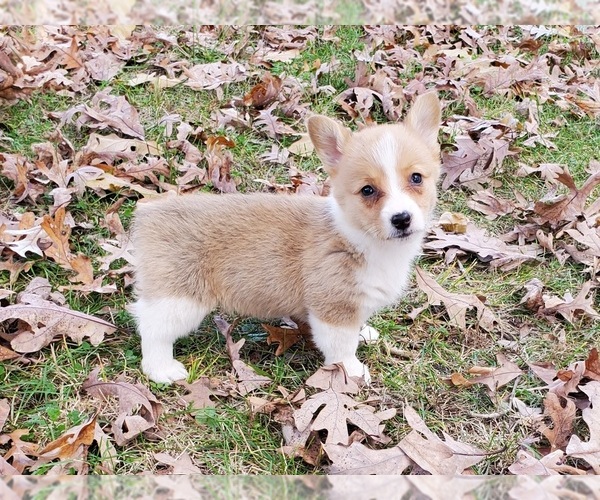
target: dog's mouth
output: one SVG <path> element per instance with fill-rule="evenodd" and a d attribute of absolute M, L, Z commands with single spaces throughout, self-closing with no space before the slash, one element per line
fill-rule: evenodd
<path fill-rule="evenodd" d="M 406 230 L 395 230 L 392 235 L 391 239 L 401 240 L 405 240 L 420 234 L 423 232 L 421 231 L 420 231 L 408 229 Z"/>

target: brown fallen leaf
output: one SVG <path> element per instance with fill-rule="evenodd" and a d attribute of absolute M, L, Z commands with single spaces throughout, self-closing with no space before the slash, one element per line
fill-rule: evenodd
<path fill-rule="evenodd" d="M 444 433 L 445 440 L 441 439 L 430 430 L 414 409 L 406 405 L 404 411 L 404 416 L 413 430 L 397 445 L 404 453 L 420 467 L 431 474 L 454 475 L 463 474 L 465 470 L 483 460 L 486 455 L 483 451 L 473 446 L 458 442 Z"/>
<path fill-rule="evenodd" d="M 600 361 L 598 349 L 595 346 L 590 352 L 587 359 L 585 361 L 585 367 L 584 376 L 585 376 L 594 380 L 600 381 Z"/>
<path fill-rule="evenodd" d="M 234 147 L 234 142 L 223 136 L 211 136 L 206 139 L 206 143 L 207 147 L 205 155 L 208 165 L 208 176 L 211 180 L 215 188 L 224 193 L 232 193 L 237 191 L 236 183 L 231 175 L 231 171 L 233 163 L 233 156 L 231 151 L 224 149 Z"/>
<path fill-rule="evenodd" d="M 478 227 L 468 222 L 466 231 L 461 234 L 447 233 L 441 228 L 432 228 L 424 245 L 425 249 L 438 251 L 455 247 L 459 249 L 476 255 L 479 260 L 488 264 L 492 267 L 508 271 L 518 267 L 525 262 L 540 260 L 541 248 L 538 244 L 520 245 L 511 245 L 496 237 L 491 235 L 484 229 Z"/>
<path fill-rule="evenodd" d="M 594 470 L 594 474 L 600 474 L 600 428 L 598 424 L 600 421 L 600 382 L 596 381 L 592 381 L 587 384 L 580 386 L 580 390 L 584 392 L 589 398 L 591 402 L 591 406 L 582 410 L 582 416 L 589 429 L 589 441 L 582 441 L 580 437 L 576 435 L 572 435 L 566 448 L 566 452 L 568 456 L 585 460 Z"/>
<path fill-rule="evenodd" d="M 585 316 L 595 320 L 600 318 L 600 314 L 594 308 L 594 298 L 592 292 L 593 282 L 587 281 L 583 284 L 579 293 L 574 298 L 568 291 L 562 299 L 556 296 L 547 294 L 543 295 L 544 306 L 538 309 L 537 315 L 545 317 L 552 317 L 559 315 L 572 324 L 580 317 Z"/>
<path fill-rule="evenodd" d="M 30 457 L 37 457 L 39 452 L 39 444 L 23 441 L 20 437 L 28 435 L 30 431 L 27 429 L 16 429 L 10 433 L 0 435 L 0 445 L 10 444 L 10 448 L 3 456 L 3 460 L 7 462 L 11 459 L 11 466 L 18 471 L 18 474 L 23 474 L 25 470 L 34 465 L 35 461 Z"/>
<path fill-rule="evenodd" d="M 69 463 L 78 462 L 74 467 L 80 472 L 85 461 L 87 450 L 94 440 L 97 415 L 94 415 L 91 419 L 64 432 L 61 436 L 44 447 L 39 453 L 37 463 L 30 469 L 33 470 L 56 459 Z"/>
<path fill-rule="evenodd" d="M 539 216 L 538 223 L 543 224 L 548 223 L 554 228 L 565 222 L 574 221 L 585 213 L 587 199 L 594 190 L 600 183 L 600 170 L 596 171 L 590 175 L 581 188 L 577 188 L 575 183 L 566 166 L 564 171 L 557 175 L 557 180 L 569 189 L 569 194 L 560 196 L 557 198 L 549 200 L 541 200 L 535 203 L 534 208 L 534 212 Z"/>
<path fill-rule="evenodd" d="M 270 345 L 273 343 L 277 344 L 277 349 L 274 356 L 279 356 L 301 340 L 308 337 L 310 340 L 310 333 L 289 327 L 281 327 L 263 323 L 261 325 L 267 332 L 269 334 L 267 338 L 267 344 Z"/>
<path fill-rule="evenodd" d="M 468 221 L 467 217 L 463 213 L 445 212 L 439 217 L 438 224 L 443 228 L 445 232 L 451 232 L 459 234 L 463 234 L 467 231 Z"/>
<path fill-rule="evenodd" d="M 191 457 L 187 452 L 184 452 L 176 458 L 173 457 L 167 453 L 154 453 L 153 455 L 159 464 L 163 464 L 169 466 L 169 473 L 177 475 L 180 474 L 203 474 L 202 470 L 195 465 L 194 464 Z"/>
<path fill-rule="evenodd" d="M 93 95 L 90 104 L 79 104 L 63 112 L 50 113 L 50 116 L 60 119 L 60 127 L 67 123 L 74 123 L 79 130 L 82 126 L 101 130 L 108 128 L 118 131 L 129 137 L 133 137 L 143 140 L 145 133 L 139 119 L 138 111 L 122 96 L 110 95 L 111 88 L 109 87 Z M 74 117 L 78 114 L 80 115 L 75 121 Z"/>
<path fill-rule="evenodd" d="M 194 410 L 210 407 L 215 407 L 215 402 L 210 398 L 214 396 L 227 396 L 228 392 L 219 389 L 219 382 L 207 377 L 202 377 L 191 384 L 184 380 L 175 381 L 177 384 L 185 388 L 189 393 L 181 397 L 180 396 L 180 401 L 187 406 L 187 405 L 191 404 L 191 408 Z"/>
<path fill-rule="evenodd" d="M 255 85 L 243 98 L 243 103 L 245 106 L 252 107 L 259 109 L 267 107 L 278 98 L 282 85 L 282 81 L 279 77 L 267 72 L 263 74 L 261 82 Z"/>
<path fill-rule="evenodd" d="M 15 261 L 11 255 L 8 260 L 4 261 L 0 261 L 0 271 L 9 271 L 9 283 L 11 286 L 14 285 L 17 280 L 20 273 L 29 271 L 33 265 L 33 261 L 25 262 Z"/>
<path fill-rule="evenodd" d="M 331 389 L 312 395 L 294 414 L 294 419 L 297 429 L 301 432 L 307 429 L 317 430 L 327 430 L 328 433 L 326 443 L 348 445 L 349 440 L 348 423 L 353 424 L 370 436 L 380 436 L 380 425 L 382 421 L 391 418 L 395 415 L 395 408 L 376 413 L 373 407 L 356 401 L 345 394 L 337 393 Z"/>
<path fill-rule="evenodd" d="M 34 298 L 30 295 L 21 299 L 29 302 L 0 307 L 0 323 L 16 319 L 20 320 L 20 329 L 15 333 L 4 335 L 16 352 L 23 353 L 35 352 L 49 344 L 59 336 L 67 337 L 80 344 L 86 336 L 93 345 L 99 345 L 107 334 L 112 333 L 116 327 L 110 323 L 99 318 L 82 313 L 40 298 Z"/>
<path fill-rule="evenodd" d="M 337 393 L 342 393 L 357 394 L 359 391 L 359 386 L 355 379 L 348 376 L 342 365 L 335 364 L 333 365 L 324 366 L 320 368 L 306 380 L 305 384 L 311 387 L 323 390 L 327 390 L 330 389 Z"/>
<path fill-rule="evenodd" d="M 397 446 L 385 449 L 371 449 L 359 442 L 353 442 L 350 446 L 346 446 L 338 444 L 324 444 L 323 447 L 332 463 L 327 469 L 328 474 L 361 475 L 373 474 L 382 475 L 400 475 L 414 462 Z"/>
<path fill-rule="evenodd" d="M 548 417 L 552 423 L 552 428 L 542 422 L 539 424 L 539 431 L 549 440 L 552 452 L 558 449 L 564 450 L 573 432 L 576 409 L 574 402 L 568 398 L 560 397 L 555 393 L 549 391 L 544 400 L 544 416 Z"/>
<path fill-rule="evenodd" d="M 476 310 L 478 325 L 487 331 L 492 331 L 497 320 L 492 310 L 481 301 L 476 295 L 451 293 L 438 284 L 432 276 L 421 268 L 417 267 L 415 271 L 418 287 L 428 295 L 428 303 L 431 305 L 440 305 L 443 303 L 448 314 L 450 323 L 462 330 L 466 330 L 466 314 L 469 309 L 475 308 Z"/>
<path fill-rule="evenodd" d="M 473 367 L 469 369 L 469 373 L 474 374 L 479 374 L 479 376 L 467 379 L 459 373 L 452 374 L 449 380 L 452 385 L 459 387 L 469 387 L 475 384 L 483 384 L 488 386 L 488 391 L 491 395 L 495 394 L 496 390 L 519 376 L 524 372 L 515 364 L 511 362 L 502 354 L 497 355 L 499 367 L 495 368 L 489 367 Z"/>
<path fill-rule="evenodd" d="M 565 457 L 564 452 L 560 448 L 551 453 L 542 457 L 541 459 L 537 459 L 522 449 L 518 451 L 516 461 L 507 468 L 513 474 L 520 475 L 522 474 L 539 476 L 558 475 L 560 474 L 562 463 Z"/>
<path fill-rule="evenodd" d="M 239 352 L 246 340 L 242 339 L 234 344 L 231 333 L 236 323 L 230 324 L 220 316 L 215 316 L 214 321 L 221 334 L 225 337 L 228 354 L 232 363 L 238 384 L 238 392 L 243 396 L 254 390 L 272 383 L 271 379 L 265 376 L 259 375 L 256 371 L 241 360 Z"/>
<path fill-rule="evenodd" d="M 498 197 L 490 190 L 484 190 L 474 193 L 467 201 L 467 205 L 472 209 L 485 215 L 487 220 L 493 220 L 504 215 L 510 214 L 514 212 L 516 207 L 513 203 L 508 200 Z"/>
<path fill-rule="evenodd" d="M 93 281 L 93 270 L 91 259 L 83 254 L 73 255 L 70 250 L 69 237 L 71 233 L 71 229 L 69 225 L 65 223 L 66 212 L 64 207 L 60 206 L 53 217 L 49 215 L 45 215 L 41 223 L 42 227 L 53 244 L 44 249 L 44 254 L 53 260 L 62 267 L 68 270 L 74 271 L 77 274 L 69 279 L 74 282 L 81 282 L 85 284 L 91 284 Z"/>
<path fill-rule="evenodd" d="M 116 444 L 122 446 L 144 432 L 155 427 L 162 410 L 162 405 L 147 387 L 139 383 L 133 384 L 118 380 L 114 382 L 106 382 L 98 379 L 100 368 L 96 368 L 90 374 L 82 386 L 83 390 L 93 397 L 100 399 L 105 399 L 109 396 L 118 397 L 119 414 L 111 427 Z"/>
<path fill-rule="evenodd" d="M 0 432 L 1 432 L 8 418 L 10 411 L 10 405 L 8 399 L 0 399 Z"/>

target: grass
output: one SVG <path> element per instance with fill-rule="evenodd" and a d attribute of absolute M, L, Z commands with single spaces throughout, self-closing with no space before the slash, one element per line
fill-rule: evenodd
<path fill-rule="evenodd" d="M 442 309 L 429 307 L 412 322 L 406 314 L 426 301 L 424 294 L 414 289 L 401 304 L 375 315 L 370 322 L 382 332 L 381 344 L 361 347 L 359 355 L 370 366 L 375 388 L 385 405 L 401 408 L 403 401 L 413 405 L 433 431 L 444 431 L 457 439 L 496 452 L 474 469 L 482 475 L 507 472 L 522 439 L 533 432 L 527 425 L 515 426 L 514 414 L 496 419 L 474 418 L 473 413 L 494 413 L 512 392 L 529 405 L 541 405 L 540 381 L 527 374 L 502 389 L 491 399 L 482 388 L 458 389 L 449 387 L 444 378 L 475 365 L 494 366 L 500 340 L 517 340 L 508 351 L 523 369 L 527 361 L 550 361 L 561 367 L 585 357 L 600 332 L 600 323 L 569 324 L 535 319 L 519 305 L 525 283 L 537 276 L 552 294 L 577 293 L 585 279 L 581 267 L 570 262 L 562 266 L 550 256 L 539 263 L 524 265 L 511 272 L 495 271 L 471 258 L 449 265 L 426 255 L 419 263 L 450 291 L 482 295 L 503 320 L 503 327 L 490 333 L 478 329 L 472 315 L 464 332 L 449 325 Z M 81 384 L 95 366 L 102 366 L 102 377 L 146 381 L 140 370 L 139 340 L 125 305 L 131 300 L 131 290 L 118 278 L 118 293 L 107 295 L 64 292 L 72 309 L 109 318 L 119 327 L 116 333 L 98 346 L 59 340 L 35 355 L 27 366 L 14 361 L 0 364 L 0 393 L 12 403 L 7 429 L 27 428 L 31 442 L 47 443 L 94 413 L 98 403 L 81 393 Z M 152 454 L 164 450 L 176 456 L 186 450 L 202 470 L 211 474 L 300 474 L 321 472 L 297 459 L 285 457 L 279 450 L 282 441 L 278 425 L 266 416 L 251 417 L 244 399 L 223 398 L 215 408 L 191 413 L 177 402 L 182 388 L 148 384 L 164 406 L 164 439 L 156 442 L 141 437 L 118 450 L 117 474 L 157 470 Z M 222 101 L 211 91 L 197 93 L 183 86 L 157 91 L 148 86 L 129 87 L 128 80 L 148 67 L 144 64 L 132 64 L 110 82 L 113 94 L 124 96 L 139 112 L 149 140 L 165 143 L 165 128 L 157 122 L 166 113 L 179 113 L 184 120 L 213 134 L 227 134 L 234 142 L 234 175 L 241 180 L 240 191 L 260 190 L 255 178 L 287 180 L 286 168 L 264 163 L 260 157 L 276 142 L 253 130 L 216 130 L 211 114 L 231 98 L 243 96 L 258 79 L 225 87 Z M 567 164 L 578 185 L 585 179 L 589 160 L 599 157 L 600 137 L 595 119 L 568 115 L 548 101 L 541 106 L 540 131 L 556 133 L 556 149 L 522 147 L 516 159 L 508 159 L 496 178 L 504 184 L 496 192 L 510 199 L 515 189 L 533 201 L 546 194 L 540 180 L 514 177 L 519 161 L 529 165 L 553 162 Z M 36 93 L 1 112 L 3 132 L 12 141 L 1 149 L 34 158 L 31 145 L 45 141 L 56 126 L 47 113 L 64 111 L 79 102 L 86 102 L 103 84 L 72 100 L 52 92 Z M 309 82 L 314 62 L 337 60 L 340 66 L 319 78 L 319 85 L 332 85 L 338 93 L 347 88 L 346 79 L 354 80 L 356 61 L 353 53 L 366 47 L 363 28 L 349 25 L 338 30 L 339 44 L 316 39 L 291 63 L 275 62 L 270 71 L 278 75 L 292 75 Z M 290 390 L 297 388 L 319 365 L 318 354 L 296 347 L 277 359 L 265 342 L 259 323 L 249 318 L 238 325 L 235 335 L 249 337 L 243 352 L 244 360 L 273 379 L 273 385 L 256 395 L 270 396 L 279 384 Z M 202 376 L 225 377 L 231 370 L 222 339 L 209 319 L 197 333 L 177 343 L 176 355 L 190 369 L 192 380 Z M 103 255 L 97 241 L 109 234 L 101 225 L 108 208 L 120 198 L 120 192 L 101 198 L 89 191 L 68 207 L 77 224 L 87 224 L 72 231 L 73 250 L 92 256 Z M 458 187 L 441 193 L 438 211 L 458 211 L 496 235 L 512 227 L 516 221 L 509 215 L 491 221 L 469 209 L 466 202 L 472 193 Z M 20 292 L 34 276 L 45 276 L 54 287 L 69 284 L 67 273 L 49 260 L 35 259 L 34 266 L 10 286 L 7 272 L 0 271 L 0 287 Z M 509 112 L 516 116 L 516 101 L 505 96 L 483 97 L 475 96 L 485 118 L 496 119 Z M 196 63 L 227 61 L 227 56 L 217 48 L 191 45 L 175 50 L 175 54 Z M 313 111 L 334 116 L 351 123 L 333 97 L 313 96 L 307 91 L 303 98 Z M 10 182 L 0 176 L 0 205 L 4 212 L 30 210 L 42 215 L 52 200 L 44 196 L 37 206 L 16 206 L 9 201 Z M 395 443 L 411 430 L 400 412 L 385 428 Z M 66 126 L 64 132 L 77 148 L 86 143 L 89 130 Z M 137 200 L 130 198 L 118 209 L 122 221 L 127 227 Z M 299 169 L 315 171 L 319 163 L 313 158 L 293 158 Z M 349 20 L 358 15 L 353 2 L 339 2 Z M 422 69 L 416 65 L 399 75 L 405 85 Z M 382 345 L 408 351 L 409 358 L 386 352 Z M 459 112 L 459 105 L 449 103 L 444 117 Z M 165 151 L 166 159 L 174 164 L 178 153 Z M 529 327 L 529 335 L 519 340 L 520 328 Z M 557 128 L 555 120 L 565 117 L 567 123 Z M 564 329 L 565 342 L 555 340 Z M 260 35 L 253 33 L 250 41 L 255 44 Z M 101 423 L 110 424 L 105 410 Z M 296 137 L 281 139 L 288 146 Z M 289 120 L 300 132 L 302 125 Z"/>

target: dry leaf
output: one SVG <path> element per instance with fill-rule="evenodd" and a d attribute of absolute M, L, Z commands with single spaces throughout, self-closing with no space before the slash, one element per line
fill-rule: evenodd
<path fill-rule="evenodd" d="M 212 380 L 207 377 L 202 377 L 191 384 L 190 384 L 183 380 L 176 381 L 177 384 L 185 388 L 190 393 L 181 397 L 180 401 L 186 405 L 191 404 L 192 409 L 195 410 L 210 407 L 215 407 L 215 402 L 211 400 L 211 396 L 226 396 L 227 392 L 219 389 L 219 383 Z"/>
<path fill-rule="evenodd" d="M 426 425 L 416 412 L 410 406 L 406 405 L 404 411 L 404 415 L 408 423 L 414 429 L 397 445 L 403 452 L 420 467 L 431 474 L 455 475 L 464 473 L 466 469 L 478 463 L 485 458 L 485 452 L 469 445 L 457 442 L 444 433 L 445 441 L 436 436 Z"/>
<path fill-rule="evenodd" d="M 148 388 L 141 384 L 132 384 L 123 381 L 105 382 L 98 379 L 99 368 L 95 368 L 81 387 L 91 396 L 100 399 L 105 399 L 109 396 L 114 396 L 118 398 L 119 408 L 119 414 L 111 427 L 117 445 L 121 446 L 133 439 L 143 432 L 156 426 L 158 418 L 162 412 L 162 406 Z"/>
<path fill-rule="evenodd" d="M 428 301 L 430 305 L 440 305 L 443 303 L 447 311 L 450 323 L 462 330 L 466 330 L 466 314 L 469 309 L 476 308 L 477 316 L 478 325 L 488 331 L 492 331 L 497 320 L 491 309 L 484 304 L 477 296 L 466 294 L 457 294 L 449 292 L 439 285 L 432 276 L 421 268 L 417 266 L 416 271 L 417 283 L 420 289 L 424 291 L 428 297 Z"/>
<path fill-rule="evenodd" d="M 593 308 L 594 300 L 592 289 L 593 283 L 590 281 L 586 281 L 577 295 L 574 299 L 568 291 L 562 299 L 556 296 L 550 295 L 543 295 L 544 302 L 544 306 L 537 310 L 537 315 L 549 317 L 560 315 L 572 325 L 578 317 L 586 316 L 592 319 L 600 319 L 600 314 Z"/>
<path fill-rule="evenodd" d="M 524 450 L 519 450 L 517 453 L 517 460 L 507 468 L 513 474 L 521 475 L 520 474 L 540 476 L 557 475 L 559 474 L 560 465 L 564 459 L 564 452 L 558 449 L 540 459 L 536 459 Z"/>
<path fill-rule="evenodd" d="M 560 397 L 553 392 L 549 392 L 544 399 L 544 415 L 551 419 L 552 425 L 552 429 L 544 423 L 540 423 L 539 431 L 546 437 L 550 443 L 552 452 L 558 449 L 564 450 L 572 434 L 576 410 L 575 403 L 568 398 Z"/>
<path fill-rule="evenodd" d="M 80 461 L 81 463 L 85 462 L 85 456 L 88 448 L 94 440 L 96 424 L 96 414 L 91 419 L 64 432 L 61 436 L 44 447 L 39 453 L 38 460 L 32 470 L 55 459 L 59 459 L 63 462 Z"/>
<path fill-rule="evenodd" d="M 17 429 L 8 434 L 4 434 L 0 435 L 0 445 L 11 443 L 11 445 L 7 452 L 3 455 L 3 460 L 7 462 L 12 459 L 11 466 L 18 471 L 18 474 L 23 474 L 26 469 L 34 465 L 35 461 L 30 457 L 37 457 L 39 452 L 39 445 L 31 442 L 23 441 L 21 437 L 29 434 L 29 429 Z"/>
<path fill-rule="evenodd" d="M 311 396 L 299 409 L 294 412 L 294 420 L 297 428 L 301 432 L 309 428 L 313 430 L 327 430 L 328 433 L 326 443 L 340 444 L 347 445 L 349 440 L 348 423 L 353 424 L 370 436 L 380 436 L 380 425 L 382 421 L 393 417 L 395 413 L 394 409 L 376 413 L 373 407 L 358 402 L 344 394 L 329 389 Z"/>
<path fill-rule="evenodd" d="M 424 245 L 424 249 L 435 250 L 449 249 L 455 247 L 461 250 L 475 254 L 481 262 L 488 263 L 493 268 L 497 268 L 508 271 L 513 269 L 528 261 L 539 260 L 541 249 L 537 244 L 525 245 L 509 245 L 500 239 L 489 234 L 486 230 L 476 227 L 473 223 L 468 223 L 466 231 L 462 234 L 445 233 L 442 228 L 433 228 L 429 234 L 428 239 Z"/>
<path fill-rule="evenodd" d="M 301 330 L 287 327 L 280 327 L 263 323 L 261 325 L 269 334 L 267 338 L 267 344 L 271 346 L 272 342 L 277 344 L 277 349 L 274 356 L 280 356 L 291 347 L 300 341 L 301 339 L 306 338 L 306 332 L 302 332 Z"/>
<path fill-rule="evenodd" d="M 134 137 L 143 140 L 145 133 L 139 119 L 138 111 L 132 106 L 127 101 L 123 96 L 110 95 L 111 88 L 106 88 L 97 93 L 92 97 L 90 105 L 84 104 L 77 105 L 62 113 L 50 113 L 51 116 L 59 118 L 61 127 L 66 123 L 75 123 L 78 129 L 84 126 L 97 129 L 103 129 L 110 128 L 120 132 L 130 137 Z M 79 114 L 78 118 L 74 120 L 75 114 Z"/>
<path fill-rule="evenodd" d="M 464 214 L 460 213 L 448 212 L 444 212 L 440 217 L 438 223 L 446 232 L 451 232 L 459 234 L 463 234 L 467 231 L 468 219 Z"/>
<path fill-rule="evenodd" d="M 323 390 L 327 390 L 330 389 L 338 393 L 342 393 L 357 394 L 359 391 L 359 387 L 356 380 L 348 376 L 342 365 L 335 364 L 333 365 L 324 366 L 320 368 L 306 380 L 305 384 L 311 387 Z"/>
<path fill-rule="evenodd" d="M 153 455 L 158 463 L 166 465 L 170 467 L 169 473 L 177 475 L 180 474 L 202 474 L 201 469 L 196 466 L 187 452 L 185 452 L 175 458 L 166 453 L 154 453 Z"/>
<path fill-rule="evenodd" d="M 29 326 L 29 329 L 21 329 L 14 334 L 7 335 L 13 349 L 20 353 L 29 353 L 38 351 L 60 336 L 65 336 L 80 344 L 86 336 L 93 345 L 99 345 L 107 334 L 111 333 L 115 330 L 115 326 L 101 319 L 57 305 L 49 301 L 38 299 L 35 304 L 17 304 L 4 307 L 0 307 L 0 323 L 12 319 L 18 319 Z"/>
<path fill-rule="evenodd" d="M 267 107 L 278 98 L 282 85 L 282 80 L 277 76 L 275 76 L 267 72 L 262 76 L 262 81 L 253 87 L 243 98 L 243 105 L 260 109 Z"/>
<path fill-rule="evenodd" d="M 592 381 L 587 384 L 579 387 L 589 398 L 592 406 L 582 410 L 582 416 L 589 429 L 589 441 L 583 441 L 576 435 L 571 436 L 570 440 L 566 448 L 567 455 L 585 460 L 594 470 L 594 474 L 600 474 L 600 427 L 597 425 L 600 421 L 600 382 L 596 381 Z"/>
<path fill-rule="evenodd" d="M 228 354 L 232 362 L 238 383 L 238 392 L 243 396 L 254 390 L 272 383 L 271 379 L 265 376 L 260 375 L 252 368 L 245 363 L 240 358 L 239 352 L 246 339 L 242 339 L 235 344 L 232 339 L 231 333 L 236 323 L 231 325 L 220 316 L 215 316 L 214 321 L 221 333 L 225 337 Z"/>
<path fill-rule="evenodd" d="M 600 184 L 600 170 L 590 175 L 581 188 L 577 188 L 573 179 L 566 166 L 564 171 L 557 175 L 557 180 L 569 189 L 569 194 L 561 196 L 555 199 L 546 201 L 542 200 L 535 203 L 534 212 L 540 216 L 539 221 L 540 224 L 549 223 L 552 227 L 556 227 L 562 223 L 576 220 L 585 213 L 586 203 L 587 199 L 595 188 Z"/>
<path fill-rule="evenodd" d="M 1 432 L 8 418 L 10 411 L 10 405 L 8 400 L 6 399 L 0 399 L 0 432 Z"/>
<path fill-rule="evenodd" d="M 349 446 L 345 446 L 338 444 L 327 444 L 322 446 L 333 464 L 327 469 L 329 474 L 360 475 L 375 474 L 380 475 L 399 475 L 412 465 L 412 461 L 408 457 L 398 446 L 386 449 L 371 449 L 358 442 L 354 442 Z"/>

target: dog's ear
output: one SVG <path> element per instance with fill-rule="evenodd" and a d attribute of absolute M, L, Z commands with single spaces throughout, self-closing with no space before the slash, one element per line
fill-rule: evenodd
<path fill-rule="evenodd" d="M 404 124 L 417 133 L 429 147 L 439 150 L 438 138 L 438 134 L 441 122 L 441 105 L 436 92 L 427 92 L 417 97 L 412 107 L 406 117 Z"/>
<path fill-rule="evenodd" d="M 349 129 L 332 119 L 321 115 L 313 115 L 307 119 L 307 127 L 309 135 L 317 153 L 328 173 L 334 172 L 337 168 L 343 152 L 344 145 L 352 133 Z"/>

